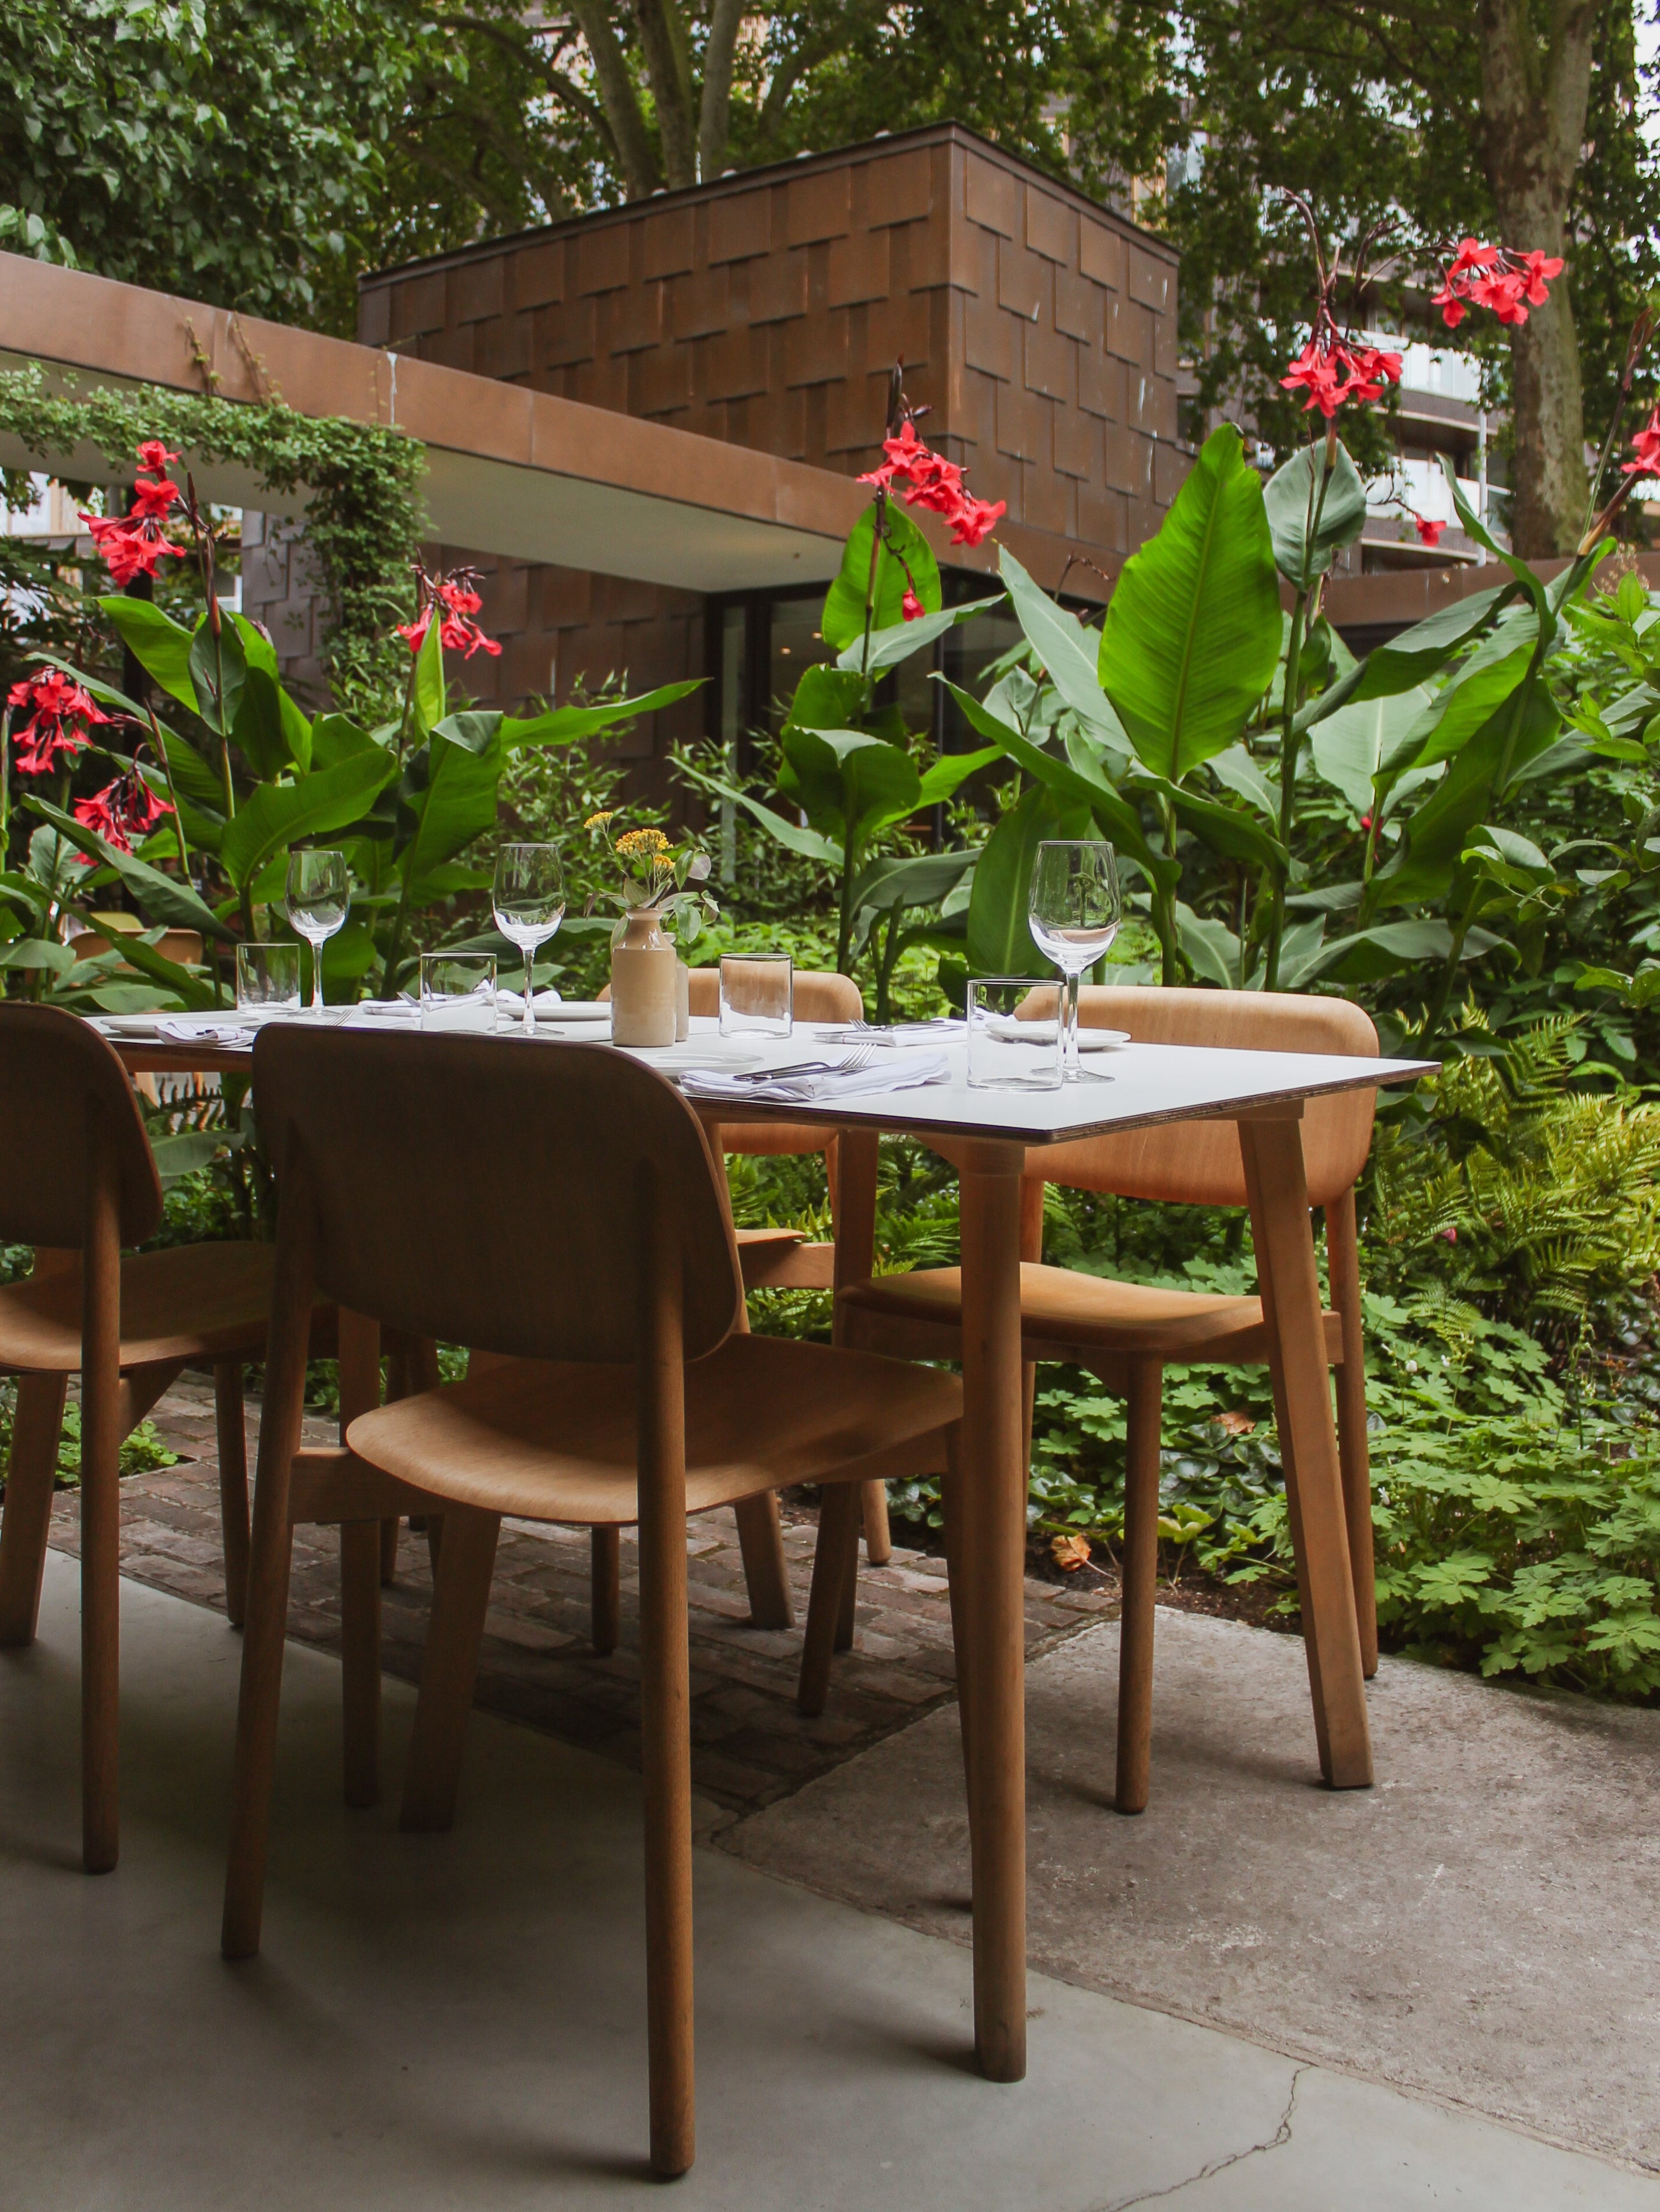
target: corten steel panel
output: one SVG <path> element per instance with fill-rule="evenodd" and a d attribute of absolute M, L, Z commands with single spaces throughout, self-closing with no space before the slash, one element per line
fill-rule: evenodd
<path fill-rule="evenodd" d="M 1012 459 L 1036 462 L 1046 469 L 1053 464 L 1050 428 L 1051 404 L 1015 385 L 1005 384 L 998 386 L 996 405 L 996 449 Z M 976 477 L 976 485 L 984 483 L 984 462 Z"/>
<path fill-rule="evenodd" d="M 1024 381 L 1029 390 L 1070 405 L 1076 396 L 1076 362 L 1079 348 L 1074 340 L 1040 324 L 1032 324 L 1024 332 Z"/>
<path fill-rule="evenodd" d="M 1140 367 L 1147 364 L 1151 350 L 1147 310 L 1126 300 L 1122 295 L 1115 293 L 1108 295 L 1105 340 L 1107 351 L 1122 360 Z"/>
<path fill-rule="evenodd" d="M 928 149 L 920 148 L 871 163 L 867 174 L 868 220 L 872 226 L 903 224 L 929 216 L 933 206 L 933 164 Z"/>
<path fill-rule="evenodd" d="M 767 392 L 769 380 L 768 334 L 765 331 L 740 326 L 710 338 L 698 351 L 703 378 L 702 397 L 710 401 L 727 401 L 745 398 Z"/>
<path fill-rule="evenodd" d="M 598 296 L 597 350 L 603 354 L 619 355 L 659 347 L 664 342 L 664 284 L 651 281 L 636 287 Z"/>
<path fill-rule="evenodd" d="M 688 407 L 692 398 L 692 349 L 684 346 L 635 355 L 629 362 L 628 412 L 645 416 L 661 416 Z"/>
<path fill-rule="evenodd" d="M 372 346 L 381 346 L 389 343 L 391 328 L 392 295 L 390 288 L 379 288 L 365 293 L 360 301 L 358 331 L 360 343 Z"/>
<path fill-rule="evenodd" d="M 1168 264 L 1133 247 L 1129 254 L 1128 291 L 1132 299 L 1161 314 L 1166 310 L 1173 287 L 1171 272 Z"/>
<path fill-rule="evenodd" d="M 727 329 L 730 321 L 730 270 L 723 266 L 696 271 L 676 277 L 670 284 L 667 335 L 675 341 L 690 340 Z"/>
<path fill-rule="evenodd" d="M 718 199 L 709 206 L 707 259 L 711 265 L 768 254 L 772 246 L 772 190 L 764 186 Z"/>
<path fill-rule="evenodd" d="M 832 240 L 829 246 L 825 303 L 830 309 L 888 297 L 891 289 L 889 233 L 884 228 Z"/>
<path fill-rule="evenodd" d="M 847 169 L 839 168 L 793 179 L 787 188 L 787 235 L 789 245 L 803 245 L 845 235 L 851 223 L 851 183 Z"/>
<path fill-rule="evenodd" d="M 390 320 L 393 344 L 444 329 L 447 322 L 447 280 L 442 271 L 427 276 L 411 278 L 393 286 Z"/>
<path fill-rule="evenodd" d="M 1154 448 L 1153 488 L 1156 504 L 1164 508 L 1173 502 L 1185 474 L 1185 467 L 1173 443 L 1161 441 Z"/>
<path fill-rule="evenodd" d="M 1103 425 L 1096 417 L 1079 410 L 1059 407 L 1055 411 L 1052 422 L 1054 464 L 1056 470 L 1079 479 L 1098 484 L 1102 482 Z"/>
<path fill-rule="evenodd" d="M 793 320 L 784 326 L 783 364 L 787 386 L 840 383 L 847 375 L 848 324 L 847 310 L 833 313 L 811 314 Z"/>
<path fill-rule="evenodd" d="M 551 303 L 536 310 L 533 367 L 553 369 L 593 357 L 597 339 L 597 303 L 592 297 L 565 303 Z"/>
<path fill-rule="evenodd" d="M 1075 538 L 1075 486 L 1072 478 L 1048 465 L 1031 465 L 1022 470 L 1022 520 L 1028 527 L 1067 542 Z"/>
<path fill-rule="evenodd" d="M 1126 240 L 1121 233 L 1087 216 L 1081 220 L 1079 267 L 1082 274 L 1105 289 L 1122 293 L 1126 283 Z"/>
<path fill-rule="evenodd" d="M 1044 259 L 1007 239 L 1000 239 L 997 257 L 997 306 L 1025 322 L 1053 321 L 1053 268 Z"/>
<path fill-rule="evenodd" d="M 597 230 L 581 234 L 575 241 L 575 290 L 580 296 L 620 288 L 629 281 L 629 226 L 611 222 Z"/>
<path fill-rule="evenodd" d="M 695 210 L 688 205 L 647 217 L 642 226 L 643 239 L 642 274 L 647 281 L 684 274 L 694 268 Z"/>
<path fill-rule="evenodd" d="M 1110 554 L 1129 552 L 1129 502 L 1121 491 L 1103 491 L 1093 484 L 1080 483 L 1078 488 L 1078 537 L 1082 544 L 1104 546 Z"/>
<path fill-rule="evenodd" d="M 975 153 L 969 154 L 965 167 L 965 210 L 968 220 L 1013 240 L 1021 231 L 1022 188 L 1019 179 L 1000 164 L 994 163 Z"/>
<path fill-rule="evenodd" d="M 445 367 L 471 373 L 475 368 L 475 336 L 481 326 L 472 324 L 460 324 L 429 334 L 422 347 L 423 358 Z"/>
<path fill-rule="evenodd" d="M 504 260 L 501 258 L 461 264 L 452 272 L 448 304 L 451 319 L 460 323 L 474 322 L 502 313 L 504 304 Z"/>
<path fill-rule="evenodd" d="M 1098 349 L 1102 343 L 1104 322 L 1104 294 L 1098 286 L 1073 270 L 1061 265 L 1055 270 L 1055 327 L 1066 335 L 1084 341 Z"/>
<path fill-rule="evenodd" d="M 1077 357 L 1079 408 L 1087 413 L 1122 422 L 1126 416 L 1126 368 L 1123 363 L 1107 356 L 1094 345 L 1079 346 Z"/>
<path fill-rule="evenodd" d="M 742 283 L 747 286 L 748 319 L 755 325 L 783 321 L 806 313 L 808 296 L 808 256 L 806 249 L 792 249 L 771 253 L 763 259 L 746 261 L 731 272 L 734 300 Z"/>
<path fill-rule="evenodd" d="M 1040 185 L 1030 183 L 1025 189 L 1025 243 L 1033 251 L 1065 268 L 1077 266 L 1078 215 L 1072 206 Z"/>
<path fill-rule="evenodd" d="M 562 239 L 521 247 L 511 255 L 509 263 L 512 300 L 521 309 L 561 302 L 565 297 L 568 243 Z"/>
<path fill-rule="evenodd" d="M 527 377 L 532 359 L 533 317 L 529 312 L 485 320 L 474 326 L 473 368 L 476 374 L 496 380 L 517 382 Z"/>
<path fill-rule="evenodd" d="M 937 349 L 933 297 L 925 292 L 873 301 L 862 311 L 862 341 L 850 341 L 850 347 L 856 347 L 857 363 L 868 369 L 890 368 L 897 361 L 903 361 L 909 372 L 924 369 L 944 354 Z M 857 327 L 856 320 L 849 323 L 850 332 Z"/>

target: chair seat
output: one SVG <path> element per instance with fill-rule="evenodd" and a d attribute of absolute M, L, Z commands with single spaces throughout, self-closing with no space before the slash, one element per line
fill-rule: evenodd
<path fill-rule="evenodd" d="M 635 1375 L 632 1367 L 516 1361 L 365 1414 L 351 1424 L 345 1441 L 359 1458 L 429 1493 L 474 1508 L 531 1519 L 607 1525 L 636 1521 Z M 961 1416 L 961 1386 L 955 1376 L 877 1355 L 740 1333 L 685 1370 L 687 1510 L 701 1511 L 789 1484 L 867 1479 L 915 1468 L 915 1443 Z"/>
<path fill-rule="evenodd" d="M 1092 1351 L 1182 1360 L 1267 1358 L 1267 1340 L 1260 1298 L 1189 1291 L 1104 1278 L 1075 1270 L 1028 1261 L 1020 1269 L 1023 1340 L 1028 1350 L 1052 1358 Z M 850 1317 L 865 1316 L 956 1329 L 961 1325 L 962 1271 L 943 1267 L 884 1276 L 848 1287 L 841 1296 Z M 1337 1315 L 1326 1316 L 1329 1358 L 1341 1358 L 1341 1327 Z"/>
<path fill-rule="evenodd" d="M 167 1361 L 261 1353 L 265 1348 L 274 1278 L 275 1247 L 261 1243 L 236 1242 L 186 1245 L 121 1258 L 121 1365 L 125 1370 Z M 82 1295 L 79 1267 L 0 1288 L 0 1368 L 70 1373 L 80 1369 L 82 1356 Z"/>

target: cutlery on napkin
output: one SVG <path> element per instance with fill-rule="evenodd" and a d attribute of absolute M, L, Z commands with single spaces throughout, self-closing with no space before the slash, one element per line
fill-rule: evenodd
<path fill-rule="evenodd" d="M 870 1065 L 814 1073 L 794 1071 L 788 1067 L 745 1074 L 689 1068 L 679 1073 L 680 1087 L 691 1096 L 725 1102 L 799 1104 L 877 1095 L 892 1091 L 917 1087 L 948 1079 L 950 1061 L 943 1052 L 901 1051 Z"/>

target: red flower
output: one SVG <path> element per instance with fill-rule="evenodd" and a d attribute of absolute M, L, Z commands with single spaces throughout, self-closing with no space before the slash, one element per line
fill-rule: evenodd
<path fill-rule="evenodd" d="M 162 533 L 159 518 L 142 513 L 121 519 L 95 517 L 82 512 L 79 518 L 87 526 L 100 555 L 108 565 L 113 582 L 122 588 L 140 574 L 155 576 L 163 555 L 183 557 L 185 549 L 167 542 Z"/>
<path fill-rule="evenodd" d="M 31 717 L 15 733 L 19 750 L 16 763 L 19 773 L 33 775 L 49 773 L 59 756 L 71 758 L 88 745 L 89 725 L 107 723 L 112 719 L 98 708 L 88 694 L 60 671 L 52 670 L 43 675 L 15 683 L 7 696 L 9 708 L 30 707 Z"/>
<path fill-rule="evenodd" d="M 1547 257 L 1542 251 L 1534 250 L 1522 257 L 1528 280 L 1524 295 L 1530 305 L 1543 305 L 1549 296 L 1544 279 L 1553 279 L 1560 274 L 1566 264 L 1560 257 Z"/>
<path fill-rule="evenodd" d="M 1426 518 L 1414 514 L 1413 517 L 1419 538 L 1423 544 L 1432 549 L 1437 546 L 1447 525 L 1445 521 Z"/>
<path fill-rule="evenodd" d="M 921 506 L 941 517 L 951 526 L 952 544 L 978 546 L 1006 510 L 1006 502 L 990 503 L 975 498 L 964 489 L 963 467 L 931 451 L 916 435 L 913 422 L 907 416 L 897 434 L 884 440 L 885 462 L 857 480 L 891 494 L 902 488 L 907 506 Z"/>
<path fill-rule="evenodd" d="M 1622 472 L 1630 475 L 1660 474 L 1660 407 L 1657 405 L 1645 426 L 1635 434 L 1633 445 L 1634 458 L 1622 465 Z"/>
<path fill-rule="evenodd" d="M 907 587 L 902 600 L 902 612 L 903 620 L 907 623 L 921 617 L 926 611 L 913 588 Z"/>
<path fill-rule="evenodd" d="M 164 815 L 175 811 L 169 803 L 160 799 L 136 770 L 125 776 L 119 777 L 90 798 L 76 801 L 72 809 L 76 819 L 122 851 L 131 851 L 131 839 L 146 835 Z"/>
<path fill-rule="evenodd" d="M 460 652 L 468 659 L 480 648 L 494 658 L 501 655 L 502 645 L 488 637 L 471 617 L 482 607 L 482 599 L 464 582 L 441 579 L 434 588 L 435 596 L 414 623 L 398 626 L 398 633 L 409 642 L 412 652 L 418 653 L 428 631 L 435 603 L 444 607 L 440 630 L 441 644 L 446 649 Z"/>
<path fill-rule="evenodd" d="M 1457 1233 L 1455 1227 L 1448 1227 L 1441 1232 L 1443 1238 L 1449 1243 L 1454 1244 L 1457 1243 Z"/>
<path fill-rule="evenodd" d="M 1432 304 L 1441 307 L 1444 325 L 1456 329 L 1464 318 L 1467 301 L 1491 308 L 1501 323 L 1516 326 L 1528 320 L 1528 307 L 1545 305 L 1549 296 L 1547 282 L 1562 273 L 1564 260 L 1539 250 L 1519 252 L 1466 237 L 1444 268 L 1442 289 L 1433 295 Z"/>
<path fill-rule="evenodd" d="M 1329 422 L 1350 398 L 1370 402 L 1381 397 L 1386 382 L 1400 382 L 1403 356 L 1370 346 L 1350 347 L 1341 341 L 1329 327 L 1311 337 L 1280 381 L 1283 388 L 1307 391 L 1304 412 L 1317 407 Z"/>
<path fill-rule="evenodd" d="M 137 458 L 144 470 L 158 474 L 163 473 L 168 465 L 179 459 L 179 454 L 167 449 L 161 440 L 149 440 L 141 443 L 137 450 Z"/>

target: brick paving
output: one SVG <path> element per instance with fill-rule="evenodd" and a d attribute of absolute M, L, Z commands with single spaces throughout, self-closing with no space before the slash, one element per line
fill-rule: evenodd
<path fill-rule="evenodd" d="M 785 1547 L 798 1612 L 794 1630 L 763 1632 L 751 1627 L 734 1521 L 729 1510 L 695 1516 L 688 1534 L 694 1784 L 730 1815 L 753 1810 L 787 1795 L 950 1698 L 955 1692 L 944 1560 L 897 1546 L 887 1567 L 860 1566 L 854 1650 L 836 1658 L 827 1711 L 815 1721 L 800 1717 L 794 1702 L 816 1526 L 811 1507 L 786 1504 Z M 601 1659 L 588 1646 L 588 1532 L 504 1524 L 477 1697 L 483 1707 L 627 1764 L 638 1765 L 637 1594 L 631 1533 L 623 1533 L 622 1637 L 616 1652 Z M 212 1394 L 207 1381 L 186 1375 L 161 1401 L 151 1418 L 181 1462 L 123 1482 L 122 1569 L 127 1576 L 196 1603 L 224 1611 Z M 296 1529 L 289 1634 L 323 1650 L 339 1650 L 337 1541 L 329 1528 Z M 389 1674 L 417 1680 L 431 1586 L 425 1543 L 404 1529 L 395 1583 L 383 1591 L 383 1664 Z M 1027 1654 L 1035 1657 L 1117 1607 L 1116 1584 L 1103 1579 L 1086 1588 L 1026 1581 Z M 55 1507 L 51 1542 L 70 1554 L 79 1548 L 75 1493 L 64 1492 Z M 307 1442 L 333 1441 L 331 1423 L 307 1423 Z M 249 1403 L 249 1458 L 252 1466 L 258 1407 Z"/>

